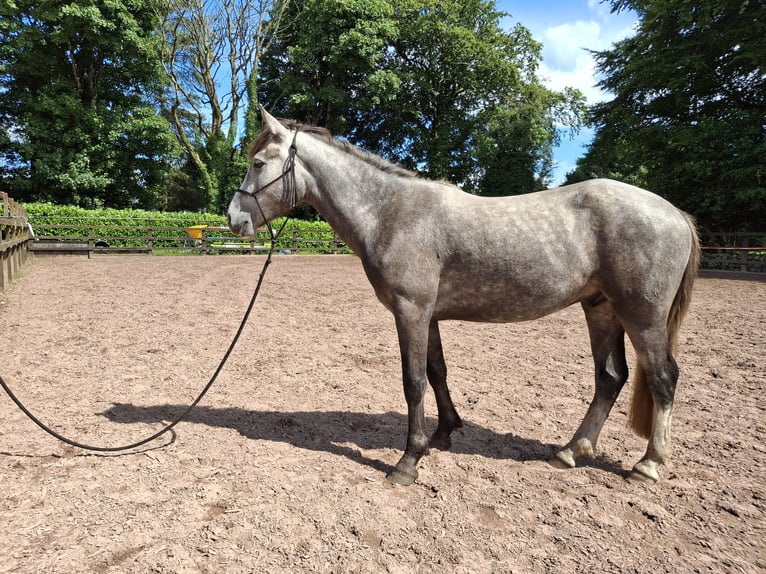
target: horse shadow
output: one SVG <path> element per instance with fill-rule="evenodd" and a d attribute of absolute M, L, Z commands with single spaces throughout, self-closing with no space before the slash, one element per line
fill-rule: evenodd
<path fill-rule="evenodd" d="M 271 411 L 251 410 L 234 407 L 219 408 L 208 406 L 198 406 L 184 418 L 182 422 L 235 430 L 247 439 L 286 443 L 302 449 L 325 452 L 344 457 L 388 475 L 393 469 L 392 465 L 366 455 L 365 451 L 403 447 L 406 438 L 407 416 L 399 412 L 367 413 L 344 411 Z M 450 453 L 518 461 L 547 461 L 559 445 L 550 444 L 508 433 L 502 433 L 463 419 L 464 428 L 454 431 Z M 182 405 L 139 406 L 129 404 L 117 403 L 100 415 L 115 423 L 126 424 L 140 423 L 159 424 L 174 420 L 188 408 Z M 605 457 L 598 457 L 592 460 L 583 461 L 585 465 L 623 476 L 625 472 L 619 465 Z M 432 429 L 436 429 L 436 420 L 427 416 L 427 425 Z"/>

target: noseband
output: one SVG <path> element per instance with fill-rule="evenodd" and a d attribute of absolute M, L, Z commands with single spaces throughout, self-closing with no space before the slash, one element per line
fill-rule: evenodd
<path fill-rule="evenodd" d="M 257 194 L 277 182 L 285 180 L 286 188 L 290 198 L 290 210 L 295 209 L 297 202 L 297 187 L 295 175 L 295 159 L 298 150 L 296 145 L 297 135 L 299 130 L 296 129 L 293 139 L 288 151 L 288 156 L 283 165 L 282 173 L 278 176 L 259 188 L 252 192 L 239 188 L 237 192 L 252 197 L 255 201 L 258 209 L 273 239 L 277 237 L 285 227 L 286 219 L 280 228 L 276 233 L 272 227 L 271 223 L 266 217 L 262 209 L 258 200 Z"/>

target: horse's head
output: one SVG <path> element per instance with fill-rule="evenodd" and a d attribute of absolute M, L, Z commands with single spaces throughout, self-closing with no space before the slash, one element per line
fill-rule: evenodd
<path fill-rule="evenodd" d="M 261 106 L 261 113 L 264 126 L 251 146 L 249 152 L 250 166 L 242 184 L 232 199 L 228 208 L 228 220 L 230 229 L 236 234 L 243 236 L 253 235 L 256 229 L 270 221 L 289 212 L 297 204 L 299 191 L 295 171 L 295 138 L 297 131 L 293 132 L 272 116 Z"/>

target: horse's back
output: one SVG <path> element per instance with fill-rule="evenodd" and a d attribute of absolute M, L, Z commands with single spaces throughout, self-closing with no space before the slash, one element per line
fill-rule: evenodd
<path fill-rule="evenodd" d="M 489 199 L 456 194 L 447 200 L 434 234 L 437 242 L 433 248 L 442 250 L 441 270 L 438 307 L 445 317 L 468 318 L 472 312 L 476 320 L 513 321 L 539 317 L 601 292 L 617 300 L 628 296 L 644 298 L 653 306 L 662 298 L 662 306 L 672 297 L 682 277 L 691 249 L 691 232 L 683 214 L 663 198 L 645 190 L 615 181 L 601 179 L 514 197 Z M 470 298 L 483 304 L 464 303 L 470 292 L 481 296 Z"/>
<path fill-rule="evenodd" d="M 638 257 L 666 251 L 669 244 L 675 252 L 686 250 L 687 256 L 691 246 L 691 234 L 687 220 L 683 213 L 662 197 L 639 187 L 608 179 L 594 179 L 544 191 L 499 199 L 493 209 L 495 216 L 488 216 L 493 225 L 501 227 L 500 234 L 511 236 L 516 242 L 520 235 L 526 240 L 542 245 L 568 245 L 584 243 L 597 255 L 600 263 L 614 263 L 615 256 Z"/>
<path fill-rule="evenodd" d="M 644 189 L 608 179 L 596 179 L 534 193 L 500 198 L 484 198 L 469 195 L 456 190 L 435 209 L 436 217 L 429 224 L 437 241 L 443 242 L 445 247 L 470 259 L 475 255 L 484 267 L 496 259 L 503 268 L 509 264 L 528 264 L 547 259 L 554 263 L 558 257 L 564 259 L 568 265 L 584 264 L 584 268 L 610 262 L 618 255 L 630 256 L 660 249 L 669 242 L 680 249 L 690 246 L 690 231 L 684 215 L 665 199 Z"/>

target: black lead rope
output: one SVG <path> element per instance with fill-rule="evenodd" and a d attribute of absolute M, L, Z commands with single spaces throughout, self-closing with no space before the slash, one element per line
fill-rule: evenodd
<path fill-rule="evenodd" d="M 86 450 L 101 452 L 116 452 L 134 449 L 144 445 L 156 439 L 170 431 L 188 415 L 198 404 L 211 388 L 236 345 L 243 331 L 250 314 L 253 308 L 263 282 L 266 270 L 270 264 L 276 241 L 274 236 L 268 255 L 261 272 L 254 292 L 236 334 L 209 381 L 196 398 L 185 411 L 174 420 L 159 431 L 145 439 L 123 446 L 111 447 L 95 446 L 82 443 L 68 438 L 60 434 L 38 419 L 16 396 L 0 375 L 0 385 L 11 399 L 28 418 L 44 431 L 61 441 L 72 446 Z"/>
<path fill-rule="evenodd" d="M 28 418 L 44 431 L 59 440 L 71 446 L 86 450 L 101 452 L 117 452 L 135 449 L 155 440 L 171 430 L 184 419 L 199 403 L 211 388 L 233 351 L 242 333 L 254 306 L 263 282 L 266 271 L 271 263 L 277 240 L 284 229 L 289 218 L 285 218 L 276 233 L 270 223 L 266 223 L 271 236 L 271 245 L 265 262 L 260 274 L 253 294 L 237 331 L 229 346 L 210 379 L 194 401 L 187 407 L 185 411 L 159 431 L 144 439 L 124 446 L 108 447 L 88 445 L 68 438 L 60 434 L 38 419 L 16 396 L 0 375 L 0 385 L 9 397 Z M 243 192 L 255 198 L 259 211 L 264 215 L 255 194 L 279 180 L 285 179 L 290 195 L 291 206 L 294 207 L 297 199 L 297 193 L 294 169 L 294 162 L 297 151 L 295 143 L 297 136 L 297 130 L 280 176 L 253 192 Z"/>

